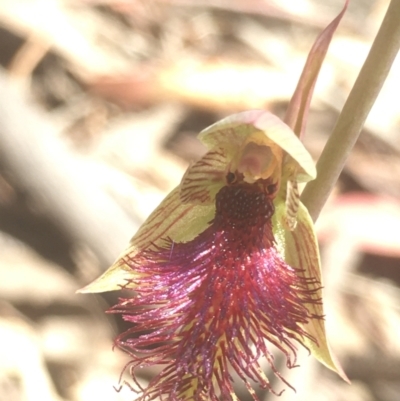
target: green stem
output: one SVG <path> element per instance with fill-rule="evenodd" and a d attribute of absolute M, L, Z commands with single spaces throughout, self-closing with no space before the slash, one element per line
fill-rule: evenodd
<path fill-rule="evenodd" d="M 306 186 L 300 199 L 308 209 L 313 220 L 316 221 L 345 164 L 348 157 L 357 139 L 367 117 L 382 87 L 400 47 L 400 0 L 391 0 L 387 12 L 367 58 L 353 87 L 338 119 L 335 127 L 325 147 L 317 164 L 317 178 Z"/>

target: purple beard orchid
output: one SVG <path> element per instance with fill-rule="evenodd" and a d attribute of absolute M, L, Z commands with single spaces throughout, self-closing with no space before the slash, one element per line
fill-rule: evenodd
<path fill-rule="evenodd" d="M 314 162 L 300 140 L 313 87 L 330 40 L 345 9 L 318 38 L 311 52 L 284 122 L 270 113 L 262 110 L 253 110 L 229 116 L 201 132 L 199 138 L 208 148 L 206 155 L 188 168 L 179 186 L 173 190 L 150 216 L 132 239 L 130 245 L 110 269 L 80 292 L 98 292 L 123 289 L 132 290 L 132 297 L 120 300 L 109 312 L 120 314 L 133 326 L 116 339 L 116 345 L 129 354 L 132 360 L 129 365 L 140 400 L 203 401 L 225 401 L 238 400 L 233 387 L 232 371 L 244 382 L 250 394 L 258 400 L 251 383 L 274 392 L 260 364 L 262 358 L 266 359 L 275 375 L 290 386 L 275 368 L 271 345 L 283 353 L 289 368 L 296 366 L 296 353 L 299 346 L 303 346 L 325 365 L 347 379 L 334 359 L 327 343 L 323 314 L 319 253 L 312 220 L 299 199 L 298 184 L 316 178 Z M 135 377 L 136 367 L 159 366 L 163 368 L 150 382 L 146 388 L 141 388 Z"/>

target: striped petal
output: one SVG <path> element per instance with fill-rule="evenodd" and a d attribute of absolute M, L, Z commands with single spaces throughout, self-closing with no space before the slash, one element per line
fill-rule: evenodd
<path fill-rule="evenodd" d="M 132 280 L 133 272 L 131 268 L 126 264 L 126 260 L 132 258 L 140 251 L 153 248 L 162 245 L 167 238 L 174 242 L 186 242 L 194 238 L 206 229 L 213 218 L 215 214 L 215 204 L 202 205 L 182 203 L 180 196 L 180 185 L 172 191 L 146 220 L 132 239 L 127 249 L 120 255 L 115 263 L 102 275 L 86 287 L 82 288 L 79 292 L 84 293 L 94 293 L 118 290 L 125 287 L 128 282 Z"/>
<path fill-rule="evenodd" d="M 220 147 L 214 149 L 206 154 L 205 156 L 188 168 L 182 179 L 180 187 L 180 198 L 183 203 L 198 204 L 210 204 L 214 202 L 217 193 L 225 183 L 225 177 L 227 173 L 227 167 L 229 162 L 228 153 L 224 148 Z"/>
<path fill-rule="evenodd" d="M 321 285 L 322 279 L 319 251 L 317 240 L 312 220 L 306 208 L 300 202 L 297 218 L 297 224 L 295 229 L 291 231 L 286 229 L 285 221 L 286 211 L 285 203 L 275 202 L 275 213 L 273 219 L 273 223 L 275 238 L 277 242 L 278 248 L 288 264 L 293 267 L 299 269 L 301 275 L 307 279 L 311 278 L 314 280 L 308 280 L 310 293 L 315 300 L 322 299 L 322 289 Z M 307 333 L 317 341 L 311 341 L 305 336 L 304 343 L 310 350 L 314 357 L 327 367 L 335 372 L 343 379 L 348 382 L 349 381 L 341 366 L 330 349 L 327 339 L 324 319 L 311 319 L 304 328 Z M 311 315 L 319 316 L 323 316 L 323 301 L 307 304 Z"/>

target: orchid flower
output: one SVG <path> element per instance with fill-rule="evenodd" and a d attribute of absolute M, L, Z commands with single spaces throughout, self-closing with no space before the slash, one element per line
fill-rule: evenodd
<path fill-rule="evenodd" d="M 298 347 L 304 347 L 326 366 L 347 379 L 328 347 L 325 329 L 322 296 L 321 271 L 318 246 L 312 220 L 299 198 L 298 184 L 313 180 L 316 175 L 314 162 L 299 138 L 303 132 L 314 84 L 331 38 L 346 8 L 339 15 L 318 38 L 311 52 L 284 121 L 264 110 L 252 110 L 232 115 L 203 130 L 198 137 L 209 149 L 205 156 L 189 167 L 177 188 L 173 190 L 148 218 L 132 239 L 129 246 L 110 269 L 80 292 L 98 292 L 124 289 L 132 292 L 132 297 L 120 300 L 109 312 L 120 314 L 133 326 L 116 339 L 116 345 L 128 353 L 132 359 L 129 365 L 140 400 L 213 401 L 238 400 L 233 387 L 232 371 L 242 380 L 253 398 L 257 400 L 253 384 L 275 392 L 261 366 L 261 359 L 265 358 L 274 374 L 291 388 L 275 367 L 273 351 L 277 349 L 285 355 L 287 368 L 295 367 Z M 161 370 L 144 389 L 135 378 L 136 368 L 159 365 Z"/>

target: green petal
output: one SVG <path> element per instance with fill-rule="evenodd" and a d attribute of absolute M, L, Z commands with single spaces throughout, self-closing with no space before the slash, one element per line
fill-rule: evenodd
<path fill-rule="evenodd" d="M 189 167 L 182 179 L 180 187 L 180 198 L 183 203 L 200 204 L 209 204 L 215 202 L 215 196 L 225 183 L 225 177 L 227 172 L 228 162 L 227 153 L 225 149 L 221 148 L 217 148 L 210 151 L 198 161 Z"/>
<path fill-rule="evenodd" d="M 284 202 L 276 202 L 275 214 L 273 218 L 273 224 L 275 236 L 279 250 L 284 257 L 286 262 L 291 266 L 304 270 L 304 276 L 316 278 L 320 282 L 322 282 L 320 261 L 318 245 L 312 221 L 305 206 L 300 203 L 297 215 L 297 223 L 296 228 L 292 231 L 286 229 L 284 221 L 286 214 L 286 208 Z M 316 339 L 317 344 L 306 338 L 303 339 L 305 344 L 310 350 L 314 357 L 330 369 L 334 371 L 343 379 L 349 383 L 349 380 L 338 362 L 329 347 L 326 335 L 325 323 L 323 319 L 313 319 L 306 325 L 305 329 L 310 335 Z M 323 316 L 323 302 L 308 305 L 311 314 Z M 314 294 L 316 300 L 322 299 L 322 290 L 319 285 L 314 284 L 310 284 L 310 289 L 314 290 L 316 286 L 320 288 Z"/>
<path fill-rule="evenodd" d="M 127 285 L 127 280 L 132 279 L 134 272 L 126 263 L 126 258 L 132 258 L 140 251 L 156 246 L 160 246 L 164 244 L 165 239 L 169 238 L 174 242 L 187 242 L 194 238 L 200 233 L 206 229 L 214 217 L 215 213 L 215 204 L 204 205 L 188 204 L 182 204 L 180 197 L 180 185 L 172 191 L 154 211 L 142 225 L 130 242 L 129 246 L 111 267 L 106 272 L 93 282 L 79 291 L 82 293 L 94 293 L 118 290 Z"/>
<path fill-rule="evenodd" d="M 264 110 L 252 110 L 235 114 L 227 117 L 214 124 L 201 132 L 198 137 L 210 149 L 216 146 L 227 147 L 240 147 L 243 142 L 251 135 L 258 131 L 263 132 L 266 138 L 276 144 L 286 152 L 290 157 L 284 162 L 285 176 L 292 178 L 298 182 L 306 182 L 314 179 L 316 175 L 315 165 L 309 153 L 294 132 L 281 120 L 276 116 Z"/>
<path fill-rule="evenodd" d="M 294 230 L 297 224 L 297 215 L 299 207 L 300 201 L 300 196 L 297 182 L 295 181 L 288 180 L 286 187 L 286 201 L 285 199 L 286 211 L 285 222 L 287 227 L 290 231 Z"/>

